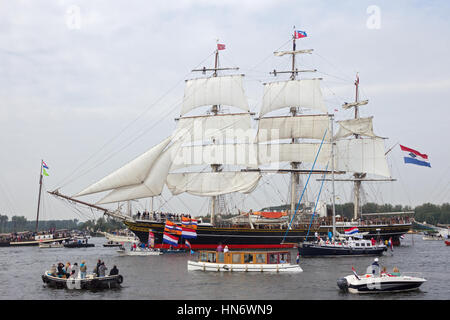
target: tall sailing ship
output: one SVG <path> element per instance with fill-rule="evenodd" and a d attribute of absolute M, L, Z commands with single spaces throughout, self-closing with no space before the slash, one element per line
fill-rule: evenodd
<path fill-rule="evenodd" d="M 184 193 L 202 197 L 210 197 L 210 222 L 197 224 L 197 237 L 189 240 L 193 249 L 206 249 L 215 248 L 221 243 L 231 248 L 281 248 L 292 247 L 305 240 L 308 234 L 316 232 L 322 236 L 327 235 L 334 225 L 342 234 L 344 229 L 356 226 L 369 237 L 390 238 L 395 242 L 412 227 L 408 220 L 402 219 L 394 223 L 370 223 L 360 215 L 360 187 L 363 180 L 375 181 L 366 176 L 380 176 L 391 180 L 385 152 L 383 139 L 373 133 L 372 118 L 359 118 L 359 107 L 368 103 L 357 98 L 354 103 L 346 104 L 342 108 L 355 108 L 355 119 L 336 122 L 339 129 L 334 136 L 335 117 L 329 113 L 323 98 L 319 78 L 299 79 L 297 75 L 317 70 L 299 70 L 296 65 L 296 55 L 311 54 L 313 50 L 297 50 L 295 34 L 292 40 L 292 50 L 275 52 L 278 57 L 291 56 L 292 70 L 270 72 L 275 76 L 288 74 L 290 79 L 265 83 L 261 109 L 258 116 L 258 130 L 252 129 L 252 117 L 243 86 L 244 74 L 221 74 L 225 71 L 233 71 L 239 68 L 224 68 L 219 66 L 220 45 L 216 48 L 214 67 L 194 70 L 211 76 L 186 80 L 183 103 L 174 133 L 137 158 L 71 197 L 64 195 L 57 190 L 50 193 L 61 198 L 92 207 L 120 220 L 145 244 L 148 240 L 149 232 L 153 232 L 155 244 L 162 244 L 165 222 L 165 218 L 152 212 L 146 220 L 105 209 L 99 205 L 159 196 L 165 185 L 174 196 Z M 324 181 L 329 174 L 352 174 L 351 178 L 335 180 L 352 181 L 355 186 L 355 216 L 352 222 L 323 223 L 310 223 L 311 212 L 299 206 L 311 175 L 320 176 Z M 225 195 L 241 192 L 245 194 L 254 192 L 264 174 L 290 174 L 290 209 L 285 213 L 270 216 L 248 212 L 229 219 L 221 219 L 219 211 Z M 109 191 L 96 205 L 82 201 L 79 197 Z M 210 106 L 206 114 L 192 116 L 192 111 L 204 106 Z M 289 116 L 269 115 L 289 107 Z M 279 163 L 290 163 L 290 169 L 282 169 Z M 332 171 L 327 169 L 331 160 L 335 161 Z M 241 110 L 234 113 L 228 112 L 230 107 Z M 181 221 L 173 220 L 181 226 Z M 192 211 L 191 216 L 199 215 Z"/>

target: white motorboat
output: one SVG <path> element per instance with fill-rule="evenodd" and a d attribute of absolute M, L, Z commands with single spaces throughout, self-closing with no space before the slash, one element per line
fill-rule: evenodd
<path fill-rule="evenodd" d="M 297 264 L 290 264 L 290 252 L 285 251 L 283 252 L 249 252 L 245 251 L 235 252 L 230 252 L 200 251 L 198 261 L 194 261 L 188 260 L 187 265 L 188 271 L 202 271 L 225 272 L 303 272 L 302 268 Z"/>
<path fill-rule="evenodd" d="M 123 247 L 119 250 L 116 251 L 121 255 L 126 256 L 146 256 L 159 255 L 164 254 L 160 251 L 155 249 L 145 249 L 139 248 L 139 247 L 134 250 L 127 250 Z"/>
<path fill-rule="evenodd" d="M 47 243 L 41 242 L 43 243 L 39 243 L 39 248 L 62 248 L 65 246 L 62 243 L 58 242 Z"/>
<path fill-rule="evenodd" d="M 353 293 L 368 293 L 391 292 L 400 292 L 416 290 L 426 281 L 426 279 L 404 273 L 398 273 L 400 272 L 393 273 L 379 272 L 379 267 L 369 266 L 365 275 L 358 275 L 354 269 L 353 274 L 342 278 L 338 279 L 337 284 L 342 291 Z"/>

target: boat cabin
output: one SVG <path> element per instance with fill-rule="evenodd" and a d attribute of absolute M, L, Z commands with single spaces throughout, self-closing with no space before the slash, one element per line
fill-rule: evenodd
<path fill-rule="evenodd" d="M 230 264 L 279 264 L 290 263 L 290 251 L 275 251 L 265 252 L 259 251 L 253 252 L 241 251 L 231 252 L 203 251 L 199 251 L 198 261 L 201 262 L 219 263 Z"/>

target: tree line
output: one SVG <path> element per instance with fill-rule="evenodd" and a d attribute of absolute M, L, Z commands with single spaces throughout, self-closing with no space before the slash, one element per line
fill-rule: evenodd
<path fill-rule="evenodd" d="M 97 232 L 101 231 L 104 232 L 108 232 L 119 229 L 124 229 L 125 225 L 121 222 L 108 217 L 101 217 L 96 220 L 89 220 L 85 222 L 81 222 L 77 219 L 69 220 L 45 220 L 39 221 L 38 227 L 38 231 L 47 231 L 53 229 L 58 230 L 62 229 L 86 231 Z M 36 220 L 28 220 L 23 216 L 14 216 L 10 219 L 5 215 L 0 215 L 0 233 L 10 233 L 26 231 L 35 231 L 36 225 Z"/>

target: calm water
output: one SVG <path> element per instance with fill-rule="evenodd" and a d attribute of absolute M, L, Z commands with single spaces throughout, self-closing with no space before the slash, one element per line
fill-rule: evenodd
<path fill-rule="evenodd" d="M 0 300 L 37 299 L 44 300 L 53 299 L 74 299 L 81 300 L 104 299 L 134 300 L 138 299 L 215 300 L 231 299 L 292 300 L 310 299 L 347 300 L 409 299 L 441 300 L 450 298 L 450 275 L 448 265 L 450 261 L 450 247 L 445 246 L 444 241 L 423 241 L 421 235 L 406 235 L 402 245 L 394 248 L 394 254 L 386 254 L 380 258 L 380 264 L 390 271 L 396 265 L 401 271 L 418 272 L 428 281 L 422 285 L 419 291 L 391 294 L 358 295 L 341 293 L 336 286 L 336 280 L 340 277 L 350 274 L 352 265 L 361 274 L 372 261 L 374 257 L 334 258 L 304 258 L 299 262 L 304 272 L 296 274 L 236 273 L 208 273 L 187 271 L 187 260 L 191 257 L 187 254 L 179 254 L 143 257 L 119 257 L 116 248 L 103 248 L 104 238 L 94 238 L 89 241 L 96 244 L 94 248 L 71 249 L 67 248 L 53 249 L 41 249 L 37 247 L 9 248 L 0 248 Z M 103 259 L 109 269 L 116 263 L 124 279 L 121 289 L 107 290 L 96 292 L 45 288 L 40 275 L 54 263 L 71 261 L 80 263 L 82 259 L 86 260 L 90 272 L 98 259 Z M 292 249 L 292 256 L 295 261 L 296 251 Z"/>

